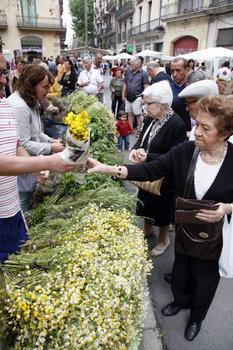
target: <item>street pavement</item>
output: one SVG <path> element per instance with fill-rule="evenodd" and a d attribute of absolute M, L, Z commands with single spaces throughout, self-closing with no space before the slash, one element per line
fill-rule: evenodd
<path fill-rule="evenodd" d="M 189 310 L 183 310 L 177 315 L 173 317 L 163 317 L 161 313 L 161 308 L 173 301 L 170 286 L 164 279 L 164 273 L 171 272 L 174 256 L 174 232 L 170 232 L 172 240 L 169 248 L 162 256 L 152 259 L 154 267 L 148 281 L 151 299 L 151 303 L 149 306 L 148 315 L 143 332 L 143 338 L 140 346 L 140 350 L 161 350 L 159 349 L 169 350 L 233 350 L 233 279 L 221 279 L 214 299 L 206 318 L 202 324 L 202 328 L 197 338 L 190 342 L 184 338 L 184 332 L 186 324 L 189 318 Z M 109 89 L 108 89 L 110 77 L 105 77 L 105 104 L 111 106 Z M 149 250 L 156 244 L 156 237 L 148 240 Z M 135 136 L 130 136 L 131 146 L 135 141 Z M 125 151 L 124 158 L 126 162 L 128 154 Z"/>

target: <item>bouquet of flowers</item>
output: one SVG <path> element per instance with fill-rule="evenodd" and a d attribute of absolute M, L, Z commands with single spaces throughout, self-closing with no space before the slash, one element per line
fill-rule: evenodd
<path fill-rule="evenodd" d="M 65 150 L 61 154 L 62 159 L 69 164 L 76 165 L 76 178 L 78 182 L 83 183 L 86 163 L 88 156 L 88 151 L 90 144 L 90 133 L 88 128 L 88 124 L 90 120 L 88 114 L 85 110 L 77 114 L 72 113 L 74 112 L 69 112 L 65 119 L 65 123 L 68 125 L 66 137 L 66 146 Z"/>

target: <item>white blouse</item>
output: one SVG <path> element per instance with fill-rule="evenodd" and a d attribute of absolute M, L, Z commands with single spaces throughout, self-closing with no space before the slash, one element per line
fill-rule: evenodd
<path fill-rule="evenodd" d="M 210 165 L 206 164 L 201 158 L 199 153 L 198 157 L 195 170 L 194 173 L 194 185 L 196 197 L 199 200 L 203 198 L 203 197 L 211 186 L 215 179 L 222 165 L 224 159 L 219 163 L 218 164 Z"/>

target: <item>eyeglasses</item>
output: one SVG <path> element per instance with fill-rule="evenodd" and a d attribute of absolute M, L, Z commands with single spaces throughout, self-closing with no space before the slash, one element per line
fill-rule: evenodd
<path fill-rule="evenodd" d="M 143 104 L 148 106 L 154 104 L 159 108 L 162 106 L 163 106 L 163 105 L 154 101 L 152 102 L 143 102 L 145 103 Z"/>
<path fill-rule="evenodd" d="M 156 102 L 144 102 L 145 105 L 149 105 L 156 104 Z"/>

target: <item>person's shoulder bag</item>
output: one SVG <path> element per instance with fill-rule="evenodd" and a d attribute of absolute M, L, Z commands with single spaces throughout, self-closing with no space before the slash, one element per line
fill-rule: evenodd
<path fill-rule="evenodd" d="M 204 200 L 190 199 L 190 193 L 193 180 L 194 176 L 194 172 L 199 152 L 199 149 L 196 147 L 193 154 L 185 184 L 184 197 L 178 197 L 176 201 L 175 220 L 176 224 L 179 224 L 181 231 L 191 240 L 195 242 L 208 242 L 216 240 L 220 236 L 222 232 L 223 220 L 215 223 L 208 223 L 204 221 L 197 218 L 196 215 L 201 209 L 213 210 L 217 210 L 218 207 L 213 200 Z"/>

